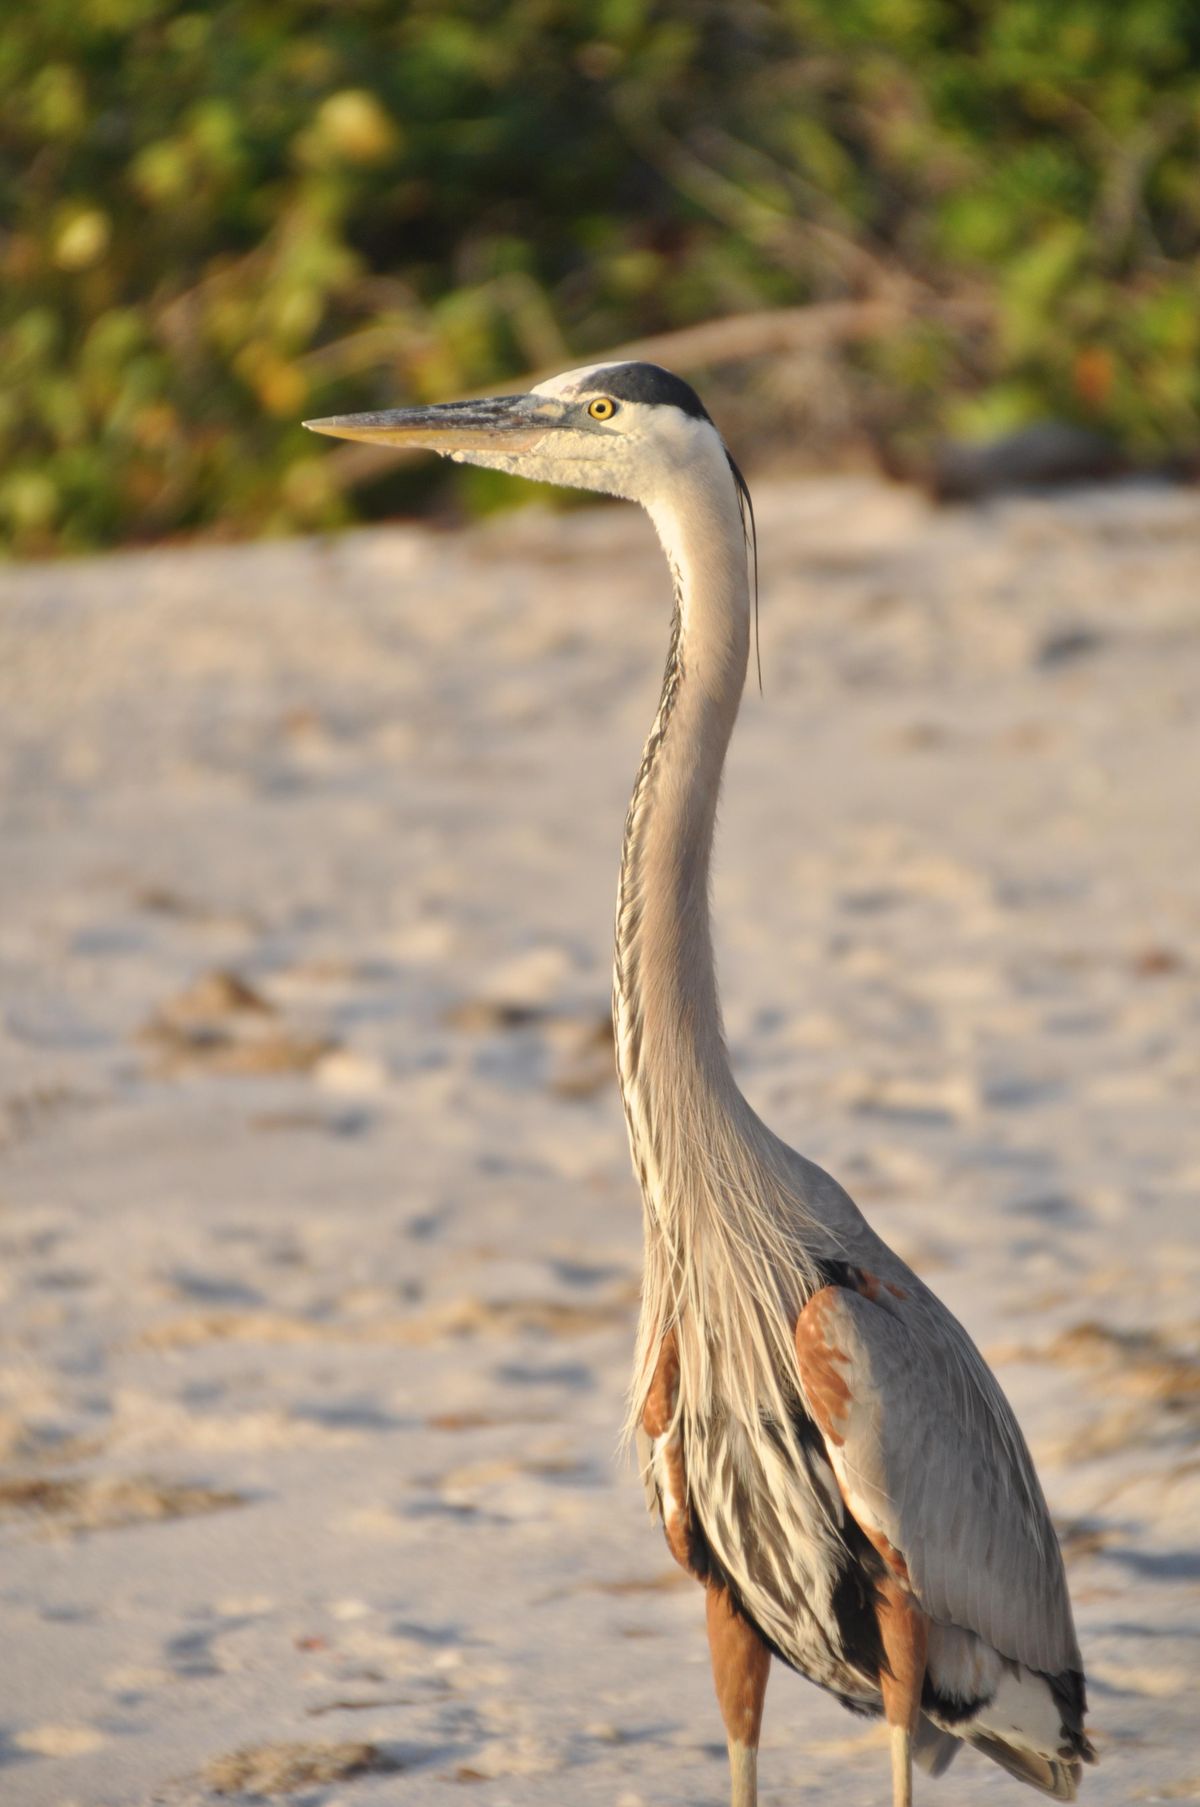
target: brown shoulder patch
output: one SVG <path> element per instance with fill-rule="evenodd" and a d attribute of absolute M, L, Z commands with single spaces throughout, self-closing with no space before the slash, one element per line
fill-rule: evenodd
<path fill-rule="evenodd" d="M 849 1366 L 850 1357 L 838 1342 L 840 1312 L 846 1309 L 838 1295 L 849 1289 L 874 1302 L 883 1288 L 903 1299 L 904 1292 L 863 1269 L 850 1269 L 850 1286 L 829 1285 L 814 1294 L 798 1317 L 795 1338 L 798 1365 L 809 1408 L 827 1442 L 841 1449 L 845 1443 L 847 1410 L 853 1399 L 844 1369 Z M 906 1558 L 879 1529 L 864 1521 L 855 1505 L 840 1464 L 835 1460 L 833 1465 L 846 1508 L 884 1562 L 888 1571 L 888 1586 L 907 1596 L 912 1584 Z"/>
<path fill-rule="evenodd" d="M 706 1547 L 693 1518 L 680 1433 L 667 1436 L 675 1416 L 679 1383 L 679 1361 L 676 1334 L 672 1328 L 664 1335 L 642 1416 L 642 1428 L 653 1443 L 652 1456 L 666 1542 L 677 1563 L 698 1579 L 704 1579 L 708 1568 Z"/>
<path fill-rule="evenodd" d="M 698 1537 L 687 1488 L 687 1478 L 678 1438 L 673 1438 L 663 1447 L 662 1456 L 669 1492 L 668 1499 L 663 1499 L 663 1528 L 668 1548 L 678 1564 L 697 1579 L 704 1580 L 708 1570 L 707 1549 L 702 1539 Z"/>
<path fill-rule="evenodd" d="M 841 1369 L 850 1359 L 834 1340 L 838 1287 L 828 1285 L 815 1293 L 800 1313 L 796 1325 L 795 1342 L 798 1365 L 807 1401 L 819 1428 L 828 1440 L 840 1446 L 845 1437 L 839 1426 L 851 1401 L 849 1388 Z"/>
<path fill-rule="evenodd" d="M 655 1439 L 664 1435 L 673 1418 L 678 1391 L 679 1365 L 677 1342 L 674 1329 L 669 1329 L 663 1337 L 654 1373 L 643 1410 L 642 1426 L 648 1437 Z"/>

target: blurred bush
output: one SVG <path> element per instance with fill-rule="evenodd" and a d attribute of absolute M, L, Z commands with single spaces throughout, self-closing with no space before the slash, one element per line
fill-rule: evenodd
<path fill-rule="evenodd" d="M 424 464 L 364 487 L 298 426 L 301 416 L 445 396 L 713 316 L 842 297 L 888 297 L 892 323 L 845 354 L 853 413 L 899 441 L 950 429 L 982 432 L 1048 414 L 1100 426 L 1140 456 L 1195 448 L 1200 437 L 1200 10 L 1189 0 L 392 0 L 43 0 L 5 9 L 0 35 L 0 527 L 20 553 L 70 550 L 202 530 L 248 533 L 327 524 L 420 500 L 439 478 Z"/>

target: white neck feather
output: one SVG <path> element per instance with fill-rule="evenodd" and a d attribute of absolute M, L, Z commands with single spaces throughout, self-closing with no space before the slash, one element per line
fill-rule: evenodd
<path fill-rule="evenodd" d="M 618 898 L 614 1002 L 619 1072 L 634 1161 L 647 1207 L 642 1311 L 625 1434 L 635 1431 L 662 1337 L 669 1324 L 676 1329 L 681 1372 L 678 1410 L 695 1425 L 720 1397 L 741 1401 L 747 1422 L 757 1423 L 760 1410 L 783 1422 L 794 1378 L 791 1333 L 800 1306 L 816 1285 L 812 1221 L 796 1183 L 796 1158 L 759 1120 L 734 1082 L 724 1043 L 713 958 L 708 894 L 711 852 L 722 770 L 747 674 L 750 611 L 745 546 L 736 492 L 722 460 L 680 474 L 670 492 L 646 500 L 675 580 L 676 616 L 659 709 L 644 752 L 627 819 Z"/>
<path fill-rule="evenodd" d="M 615 996 L 619 1068 L 634 1154 L 650 1211 L 668 1211 L 668 1152 L 686 1128 L 686 1116 L 698 1109 L 728 1111 L 737 1095 L 724 1047 L 712 947 L 708 893 L 711 850 L 722 770 L 745 679 L 748 651 L 749 603 L 744 544 L 732 481 L 681 486 L 649 507 L 674 577 L 676 615 L 659 709 L 644 751 L 627 821 L 617 912 Z"/>

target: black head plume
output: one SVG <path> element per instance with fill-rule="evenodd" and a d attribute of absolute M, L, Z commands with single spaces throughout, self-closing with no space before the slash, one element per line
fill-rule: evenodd
<path fill-rule="evenodd" d="M 763 686 L 759 629 L 759 590 L 757 536 L 753 505 L 749 487 L 743 474 L 732 456 L 726 448 L 726 456 L 736 488 L 740 515 L 746 544 L 752 555 L 754 586 L 754 618 L 756 663 L 759 691 L 763 695 Z"/>

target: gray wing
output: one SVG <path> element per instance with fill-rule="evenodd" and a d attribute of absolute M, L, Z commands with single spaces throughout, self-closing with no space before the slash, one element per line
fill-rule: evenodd
<path fill-rule="evenodd" d="M 1082 1668 L 1057 1538 L 1024 1439 L 995 1378 L 957 1321 L 924 1288 L 917 1297 L 862 1276 L 870 1286 L 860 1293 L 835 1284 L 818 1291 L 801 1314 L 795 1340 L 806 1402 L 823 1435 L 848 1511 L 934 1620 L 973 1631 L 1002 1655 L 1048 1675 Z"/>

